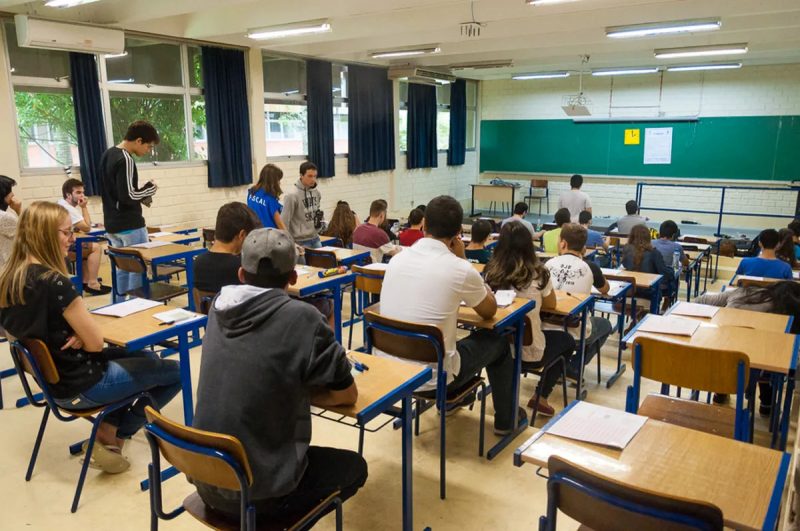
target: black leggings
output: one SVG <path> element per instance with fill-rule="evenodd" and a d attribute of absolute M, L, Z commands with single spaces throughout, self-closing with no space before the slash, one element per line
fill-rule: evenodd
<path fill-rule="evenodd" d="M 546 344 L 542 360 L 537 366 L 550 364 L 554 360 L 560 357 L 569 360 L 570 355 L 576 350 L 576 342 L 570 334 L 564 331 L 556 330 L 545 330 L 544 333 Z M 537 386 L 537 392 L 543 398 L 548 398 L 552 391 L 561 373 L 557 366 L 543 374 Z M 524 367 L 527 362 L 523 362 Z"/>

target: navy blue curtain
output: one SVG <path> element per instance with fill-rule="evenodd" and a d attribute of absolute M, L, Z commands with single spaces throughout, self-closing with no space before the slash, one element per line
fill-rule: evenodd
<path fill-rule="evenodd" d="M 437 107 L 436 86 L 414 83 L 408 83 L 408 118 L 407 141 L 407 169 L 438 167 L 437 141 Z"/>
<path fill-rule="evenodd" d="M 348 97 L 349 111 L 348 130 L 349 136 L 348 173 L 354 174 L 395 169 L 394 130 L 394 117 L 392 84 L 387 75 L 387 69 L 357 65 L 348 65 Z"/>
<path fill-rule="evenodd" d="M 447 165 L 463 165 L 465 161 L 466 145 L 466 80 L 459 79 L 451 84 L 450 103 L 450 120 L 449 143 L 447 155 Z"/>
<path fill-rule="evenodd" d="M 317 60 L 309 60 L 306 63 L 307 85 L 308 160 L 316 164 L 318 171 L 318 177 L 331 177 L 335 175 L 333 108 L 332 79 L 332 66 L 330 62 Z"/>
<path fill-rule="evenodd" d="M 206 121 L 208 144 L 208 188 L 239 186 L 253 183 L 247 86 L 245 71 L 245 53 L 240 50 L 202 46 L 202 72 L 204 84 Z"/>
<path fill-rule="evenodd" d="M 86 195 L 94 196 L 100 194 L 100 158 L 107 147 L 97 66 L 95 56 L 90 54 L 70 52 L 70 74 L 76 125 L 77 139 L 80 162 L 80 171 Z"/>

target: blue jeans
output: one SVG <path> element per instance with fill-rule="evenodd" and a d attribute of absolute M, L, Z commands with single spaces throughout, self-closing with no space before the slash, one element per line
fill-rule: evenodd
<path fill-rule="evenodd" d="M 142 351 L 136 352 L 128 352 L 123 349 L 111 347 L 103 350 L 110 360 L 103 376 L 95 385 L 72 399 L 62 399 L 55 401 L 60 405 L 73 409 L 90 409 L 110 404 L 143 391 L 148 391 L 154 400 L 153 406 L 160 409 L 165 405 L 181 390 L 180 370 L 178 361 L 161 359 L 155 353 Z M 128 407 L 124 407 L 107 415 L 105 421 L 117 427 L 117 437 L 125 439 L 129 438 L 145 424 L 144 407 L 151 404 L 146 400 L 140 400 Z"/>
<path fill-rule="evenodd" d="M 315 249 L 322 247 L 320 237 L 318 236 L 312 239 L 304 240 L 296 240 L 296 244 L 302 247 L 305 247 Z M 298 256 L 298 264 L 305 265 L 305 258 L 302 256 Z"/>
<path fill-rule="evenodd" d="M 115 234 L 107 233 L 106 236 L 110 241 L 112 246 L 119 248 L 147 242 L 148 238 L 147 228 L 143 227 L 142 228 Z M 131 290 L 141 287 L 141 274 L 131 273 L 117 269 L 116 272 L 116 291 L 123 294 Z M 123 301 L 127 297 L 114 295 L 114 303 Z"/>

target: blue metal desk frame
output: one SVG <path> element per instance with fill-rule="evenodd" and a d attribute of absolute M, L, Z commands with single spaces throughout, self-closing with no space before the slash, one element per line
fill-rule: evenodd
<path fill-rule="evenodd" d="M 622 338 L 624 334 L 624 326 L 626 314 L 626 306 L 628 294 L 633 286 L 627 282 L 622 282 L 621 290 L 612 296 L 594 294 L 595 299 L 604 300 L 608 300 L 613 304 L 619 302 L 622 304 L 622 309 L 620 314 L 617 318 L 617 322 L 616 326 L 619 336 L 617 368 L 616 372 L 610 376 L 606 382 L 606 387 L 611 388 L 618 379 L 626 370 L 626 365 L 622 364 Z M 632 304 L 635 308 L 635 292 L 632 298 Z"/>
<path fill-rule="evenodd" d="M 75 237 L 75 251 L 76 255 L 75 268 L 75 274 L 71 279 L 74 286 L 79 295 L 82 295 L 83 291 L 83 282 L 82 278 L 83 264 L 83 250 L 82 245 L 85 243 L 89 243 L 107 241 L 105 237 L 106 231 L 102 229 L 97 229 L 92 231 L 85 236 Z"/>

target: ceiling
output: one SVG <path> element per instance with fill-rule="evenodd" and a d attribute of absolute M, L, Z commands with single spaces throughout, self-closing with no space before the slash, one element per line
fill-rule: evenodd
<path fill-rule="evenodd" d="M 247 46 L 258 46 L 277 52 L 325 58 L 336 61 L 381 64 L 414 64 L 432 67 L 458 63 L 505 59 L 514 60 L 512 68 L 461 71 L 461 75 L 482 79 L 501 78 L 516 73 L 580 68 L 581 56 L 590 55 L 589 68 L 682 64 L 692 60 L 655 60 L 653 48 L 749 42 L 750 51 L 747 55 L 732 57 L 746 65 L 800 63 L 800 0 L 583 0 L 533 7 L 520 0 L 233 0 L 107 0 L 68 9 L 45 8 L 42 1 L 0 0 L 1 11 L 34 14 L 44 17 L 112 25 L 138 31 Z M 605 37 L 605 27 L 610 26 L 709 17 L 721 17 L 722 30 L 688 35 L 616 40 Z M 244 36 L 247 29 L 320 18 L 329 18 L 333 29 L 330 33 L 270 41 L 252 41 Z M 439 43 L 442 53 L 412 59 L 370 60 L 368 51 Z M 460 23 L 471 21 L 471 5 L 477 21 L 484 23 L 479 37 L 462 37 Z"/>

